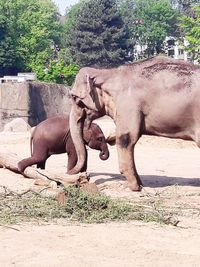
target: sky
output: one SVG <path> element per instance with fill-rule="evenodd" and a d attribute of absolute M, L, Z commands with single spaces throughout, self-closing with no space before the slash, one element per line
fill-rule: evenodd
<path fill-rule="evenodd" d="M 55 4 L 59 7 L 59 10 L 62 15 L 64 15 L 66 8 L 70 6 L 71 5 L 75 4 L 79 1 L 77 0 L 53 0 Z"/>

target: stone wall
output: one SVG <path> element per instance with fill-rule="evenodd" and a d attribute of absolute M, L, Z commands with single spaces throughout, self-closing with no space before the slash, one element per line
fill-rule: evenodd
<path fill-rule="evenodd" d="M 25 120 L 30 126 L 34 126 L 49 117 L 55 116 L 61 114 L 68 114 L 71 108 L 69 96 L 69 88 L 63 85 L 29 82 L 24 82 L 22 83 L 6 83 L 0 84 L 0 131 L 3 130 L 4 125 L 9 122 L 15 118 L 21 118 Z"/>

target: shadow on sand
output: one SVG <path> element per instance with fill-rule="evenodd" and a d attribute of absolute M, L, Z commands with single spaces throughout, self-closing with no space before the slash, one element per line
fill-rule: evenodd
<path fill-rule="evenodd" d="M 188 186 L 200 187 L 200 178 L 193 178 L 173 177 L 166 176 L 148 175 L 140 175 L 140 177 L 142 181 L 144 186 L 148 187 L 157 188 L 173 185 Z M 92 172 L 91 174 L 90 172 L 90 177 L 100 176 L 104 176 L 106 178 L 100 178 L 95 180 L 95 183 L 98 185 L 105 183 L 105 182 L 124 181 L 126 180 L 123 176 L 119 174 L 107 173 L 96 173 Z"/>

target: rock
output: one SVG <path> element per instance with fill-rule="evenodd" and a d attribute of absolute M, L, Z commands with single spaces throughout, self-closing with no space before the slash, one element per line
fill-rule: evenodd
<path fill-rule="evenodd" d="M 84 184 L 84 185 L 80 187 L 81 190 L 89 194 L 95 195 L 93 194 L 98 194 L 99 192 L 97 185 L 94 183 L 86 183 L 88 184 Z"/>
<path fill-rule="evenodd" d="M 28 123 L 27 123 L 21 118 L 17 118 L 15 119 L 14 119 L 10 122 L 5 125 L 4 128 L 4 132 L 25 132 L 29 131 L 31 127 L 30 127 Z"/>
<path fill-rule="evenodd" d="M 60 191 L 57 195 L 56 199 L 57 197 L 57 202 L 59 206 L 63 206 L 66 202 L 67 198 L 67 196 L 66 192 L 62 191 Z"/>

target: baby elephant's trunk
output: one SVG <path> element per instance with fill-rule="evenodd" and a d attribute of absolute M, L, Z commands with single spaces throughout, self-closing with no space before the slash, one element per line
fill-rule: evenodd
<path fill-rule="evenodd" d="M 105 148 L 103 148 L 99 155 L 100 159 L 103 160 L 107 160 L 108 159 L 110 154 L 109 155 L 109 151 L 106 143 Z"/>

